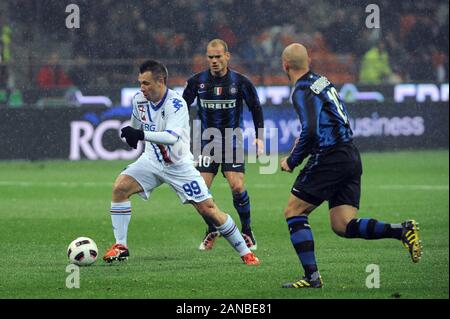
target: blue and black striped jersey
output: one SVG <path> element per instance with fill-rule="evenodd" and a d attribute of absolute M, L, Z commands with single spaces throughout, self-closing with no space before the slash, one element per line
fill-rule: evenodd
<path fill-rule="evenodd" d="M 255 87 L 248 78 L 241 74 L 229 69 L 224 77 L 216 77 L 211 74 L 210 69 L 196 74 L 188 79 L 186 87 L 183 93 L 183 97 L 189 107 L 197 97 L 198 116 L 201 121 L 201 128 L 202 132 L 208 128 L 218 128 L 225 137 L 225 128 L 243 128 L 243 100 L 252 114 L 256 135 L 258 138 L 258 128 L 264 128 L 262 108 Z"/>
<path fill-rule="evenodd" d="M 341 100 L 335 87 L 327 78 L 309 71 L 296 82 L 292 95 L 292 102 L 295 110 L 299 117 L 302 128 L 300 136 L 287 161 L 288 165 L 292 169 L 299 165 L 308 155 L 317 153 L 331 146 L 341 143 L 350 142 L 352 139 L 352 131 L 349 125 L 348 113 L 345 105 Z"/>

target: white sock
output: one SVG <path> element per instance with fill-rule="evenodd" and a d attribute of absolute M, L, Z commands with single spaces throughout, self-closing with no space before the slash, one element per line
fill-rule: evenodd
<path fill-rule="evenodd" d="M 127 237 L 128 225 L 130 221 L 131 217 L 131 201 L 126 202 L 118 203 L 111 202 L 111 217 L 114 235 L 116 240 L 116 244 L 121 244 L 127 246 Z"/>
<path fill-rule="evenodd" d="M 243 256 L 250 252 L 249 248 L 248 248 L 242 235 L 237 228 L 235 223 L 231 217 L 227 213 L 227 219 L 224 224 L 220 226 L 216 226 L 217 230 L 221 233 L 221 235 L 227 239 L 227 240 L 236 251 L 238 251 L 241 256 Z"/>

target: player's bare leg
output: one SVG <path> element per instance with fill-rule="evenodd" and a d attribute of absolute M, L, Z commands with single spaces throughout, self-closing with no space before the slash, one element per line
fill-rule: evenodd
<path fill-rule="evenodd" d="M 252 231 L 251 225 L 250 212 L 250 200 L 244 185 L 244 173 L 240 172 L 229 171 L 225 171 L 224 174 L 229 184 L 230 188 L 232 192 L 234 206 L 238 213 L 241 223 L 241 231 L 244 238 L 248 247 L 253 251 L 257 249 L 257 245 L 255 237 Z"/>
<path fill-rule="evenodd" d="M 193 205 L 204 218 L 210 220 L 221 234 L 240 255 L 246 265 L 258 265 L 260 260 L 252 253 L 246 245 L 244 239 L 235 224 L 231 216 L 222 212 L 213 201 L 211 198 L 198 203 L 192 202 Z"/>
<path fill-rule="evenodd" d="M 205 222 L 208 226 L 203 239 L 198 248 L 199 250 L 204 251 L 212 249 L 216 239 L 221 236 L 219 231 L 217 231 L 217 230 L 212 222 L 206 218 L 204 218 Z M 205 181 L 205 182 L 207 186 L 209 190 L 211 186 L 215 177 L 214 173 L 205 172 L 201 172 L 201 175 Z"/>
<path fill-rule="evenodd" d="M 351 220 L 355 218 L 358 212 L 357 208 L 349 205 L 340 205 L 330 209 L 330 222 L 332 230 L 339 236 L 344 237 L 346 230 L 347 226 Z"/>
<path fill-rule="evenodd" d="M 291 193 L 284 213 L 289 229 L 291 242 L 303 267 L 305 274 L 303 277 L 293 282 L 289 282 L 282 285 L 283 288 L 321 288 L 323 284 L 317 265 L 314 252 L 314 241 L 311 228 L 308 222 L 308 215 L 317 207 L 293 195 Z"/>
<path fill-rule="evenodd" d="M 418 223 L 414 220 L 408 220 L 400 224 L 392 224 L 386 223 L 370 218 L 356 218 L 358 210 L 354 207 L 349 205 L 340 205 L 330 209 L 330 218 L 333 231 L 340 236 L 348 238 L 361 238 L 369 240 L 373 240 L 387 238 L 394 238 L 402 241 L 403 246 L 407 249 L 413 262 L 416 263 L 420 261 L 423 247 L 419 235 L 419 230 Z"/>
<path fill-rule="evenodd" d="M 208 190 L 211 186 L 215 177 L 215 174 L 207 172 L 202 172 L 200 173 L 203 178 L 204 179 L 206 184 L 208 188 Z"/>
<path fill-rule="evenodd" d="M 135 179 L 130 176 L 121 174 L 117 177 L 113 186 L 111 208 L 111 217 L 114 235 L 117 242 L 109 248 L 103 257 L 106 262 L 111 262 L 115 260 L 121 261 L 126 260 L 129 256 L 129 252 L 127 244 L 127 235 L 128 227 L 131 217 L 131 202 L 129 201 L 129 197 L 134 194 L 142 191 L 141 186 L 137 183 Z"/>
<path fill-rule="evenodd" d="M 293 217 L 304 215 L 307 216 L 317 207 L 307 202 L 302 200 L 295 196 L 291 194 L 290 195 L 288 201 L 288 203 L 284 211 L 284 215 L 286 219 Z"/>

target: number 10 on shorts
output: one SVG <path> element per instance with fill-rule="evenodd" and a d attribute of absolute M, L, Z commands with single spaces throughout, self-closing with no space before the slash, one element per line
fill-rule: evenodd
<path fill-rule="evenodd" d="M 195 181 L 191 181 L 193 182 L 187 183 L 182 186 L 185 192 L 188 196 L 198 195 L 201 194 L 201 190 L 199 184 Z"/>
<path fill-rule="evenodd" d="M 209 156 L 199 155 L 198 158 L 198 166 L 201 167 L 209 167 L 211 162 L 211 157 Z"/>

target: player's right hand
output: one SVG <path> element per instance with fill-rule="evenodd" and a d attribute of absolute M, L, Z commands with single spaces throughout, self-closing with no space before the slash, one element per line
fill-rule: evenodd
<path fill-rule="evenodd" d="M 256 157 L 258 158 L 259 156 L 264 154 L 264 143 L 262 139 L 261 139 L 258 138 L 253 141 L 253 145 L 256 145 Z"/>
<path fill-rule="evenodd" d="M 141 130 L 135 129 L 130 126 L 128 126 L 121 129 L 121 138 L 125 138 L 126 141 L 129 146 L 135 149 L 137 148 L 137 142 L 144 139 L 144 132 Z"/>
<path fill-rule="evenodd" d="M 293 171 L 289 166 L 287 162 L 288 157 L 283 158 L 280 162 L 280 166 L 282 171 L 286 171 L 287 172 L 292 173 Z"/>

